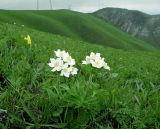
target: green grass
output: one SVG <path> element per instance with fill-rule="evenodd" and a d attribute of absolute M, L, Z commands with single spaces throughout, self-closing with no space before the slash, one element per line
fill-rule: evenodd
<path fill-rule="evenodd" d="M 58 128 L 71 129 L 92 129 L 133 128 L 137 128 L 141 129 L 146 128 L 160 128 L 160 90 L 160 52 L 156 51 L 152 52 L 140 51 L 125 51 L 88 43 L 60 36 L 34 30 L 24 27 L 25 28 L 7 24 L 2 24 L 0 27 L 0 81 L 0 128 L 5 129 L 13 128 L 28 129 L 33 129 L 37 128 L 44 129 Z M 49 59 L 54 56 L 53 51 L 59 48 L 69 52 L 73 58 L 75 58 L 77 63 L 76 67 L 80 70 L 77 76 L 69 78 L 60 77 L 58 73 L 52 73 L 47 63 L 49 63 Z M 85 66 L 81 65 L 81 60 L 92 51 L 95 52 L 100 52 L 106 59 L 111 69 L 110 73 L 105 71 L 106 70 L 94 69 L 89 66 Z M 23 39 L 28 33 L 32 39 L 32 46 L 27 46 Z"/>
<path fill-rule="evenodd" d="M 120 49 L 133 50 L 151 50 L 155 49 L 149 44 L 137 39 L 132 37 L 118 29 L 114 27 L 110 24 L 95 17 L 88 14 L 65 10 L 45 11 L 14 11 L 0 10 L 0 22 L 3 23 L 8 23 L 13 24 L 14 22 L 18 25 L 25 25 L 25 27 L 28 27 L 36 29 L 41 31 L 48 32 L 65 36 L 72 38 L 81 40 L 93 43 L 95 43 L 111 47 Z"/>

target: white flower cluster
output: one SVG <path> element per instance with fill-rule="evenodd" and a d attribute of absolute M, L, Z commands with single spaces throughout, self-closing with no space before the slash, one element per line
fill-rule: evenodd
<path fill-rule="evenodd" d="M 87 64 L 91 64 L 93 67 L 98 68 L 103 68 L 107 70 L 110 70 L 110 68 L 106 62 L 105 62 L 103 57 L 102 59 L 100 53 L 95 53 L 91 52 L 90 55 L 91 56 L 86 56 L 86 59 L 82 61 L 82 64 L 89 65 Z"/>
<path fill-rule="evenodd" d="M 69 53 L 64 51 L 64 50 L 62 51 L 59 49 L 56 51 L 53 52 L 55 53 L 57 58 L 55 59 L 56 58 L 52 58 L 51 57 L 50 62 L 48 65 L 53 69 L 51 71 L 55 72 L 56 71 L 61 71 L 61 75 L 60 73 L 61 76 L 69 77 L 71 75 L 76 75 L 78 71 L 78 69 L 74 67 L 75 63 L 75 59 L 72 58 L 69 54 Z"/>

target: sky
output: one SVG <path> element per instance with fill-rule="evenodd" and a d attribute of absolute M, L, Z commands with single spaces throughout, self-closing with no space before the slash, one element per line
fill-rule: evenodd
<path fill-rule="evenodd" d="M 107 7 L 115 7 L 124 8 L 132 10 L 139 10 L 146 13 L 151 14 L 160 14 L 160 0 L 52 0 L 52 8 L 55 9 L 69 9 L 82 12 L 93 12 L 99 9 Z M 37 0 L 0 0 L 0 9 L 19 10 L 32 10 L 37 9 Z M 43 10 L 50 9 L 50 6 L 49 1 L 51 0 L 39 0 L 39 9 Z"/>

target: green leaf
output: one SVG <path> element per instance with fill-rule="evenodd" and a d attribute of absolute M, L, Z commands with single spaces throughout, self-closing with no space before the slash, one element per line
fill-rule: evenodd
<path fill-rule="evenodd" d="M 49 88 L 45 88 L 47 92 L 49 99 L 50 102 L 53 103 L 54 103 L 57 97 L 57 95 L 50 89 Z"/>
<path fill-rule="evenodd" d="M 31 126 L 27 126 L 26 129 L 31 129 L 35 126 L 33 125 L 29 125 Z"/>
<path fill-rule="evenodd" d="M 109 77 L 112 78 L 116 78 L 118 75 L 118 73 L 111 73 Z"/>
<path fill-rule="evenodd" d="M 0 112 L 4 112 L 7 113 L 7 110 L 1 109 L 0 108 Z"/>
<path fill-rule="evenodd" d="M 59 116 L 61 116 L 59 115 L 63 112 L 63 108 L 59 107 L 61 108 L 59 108 L 55 111 L 54 111 L 52 115 L 56 117 Z"/>
<path fill-rule="evenodd" d="M 58 86 L 64 89 L 64 90 L 68 91 L 69 89 L 68 85 L 64 84 L 62 84 Z"/>
<path fill-rule="evenodd" d="M 35 123 L 36 123 L 36 119 L 33 113 L 29 110 L 25 104 L 21 101 L 21 102 L 23 106 L 24 111 L 25 111 L 34 122 Z"/>
<path fill-rule="evenodd" d="M 48 127 L 61 128 L 63 128 L 68 124 L 64 123 L 60 123 L 52 125 L 50 124 L 42 124 L 39 126 Z"/>

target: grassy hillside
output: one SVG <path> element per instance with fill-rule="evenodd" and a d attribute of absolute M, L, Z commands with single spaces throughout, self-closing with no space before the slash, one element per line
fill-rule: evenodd
<path fill-rule="evenodd" d="M 158 52 L 129 51 L 119 50 L 98 45 L 95 45 L 80 41 L 43 32 L 36 31 L 31 29 L 7 24 L 4 24 L 0 26 L 0 106 L 0 128 L 4 129 L 8 128 L 33 129 L 33 128 L 40 129 L 62 128 L 69 129 L 80 129 L 125 128 L 137 128 L 141 129 L 146 128 L 160 128 L 159 122 L 160 118 L 160 91 L 160 53 Z M 47 63 L 49 63 L 49 59 L 54 56 L 53 51 L 59 48 L 69 52 L 73 58 L 75 58 L 77 63 L 76 66 L 79 70 L 78 74 L 74 77 L 68 78 L 61 77 L 58 73 L 53 73 Z M 81 64 L 81 60 L 91 52 L 99 52 L 106 58 L 108 63 L 112 70 L 108 72 L 104 70 L 93 68 L 90 66 L 85 66 Z M 31 36 L 32 42 L 31 46 L 26 45 L 23 38 L 28 34 Z"/>
<path fill-rule="evenodd" d="M 0 10 L 0 22 L 14 23 L 14 22 L 18 25 L 25 25 L 25 27 L 29 27 L 32 28 L 46 32 L 50 32 L 56 34 L 58 34 L 81 40 L 99 44 L 101 44 L 115 48 L 135 50 L 135 49 L 142 50 L 149 50 L 154 49 L 152 46 L 142 41 L 136 39 L 121 31 L 109 24 L 99 19 L 89 15 L 72 11 L 65 10 L 47 11 L 10 11 Z"/>

